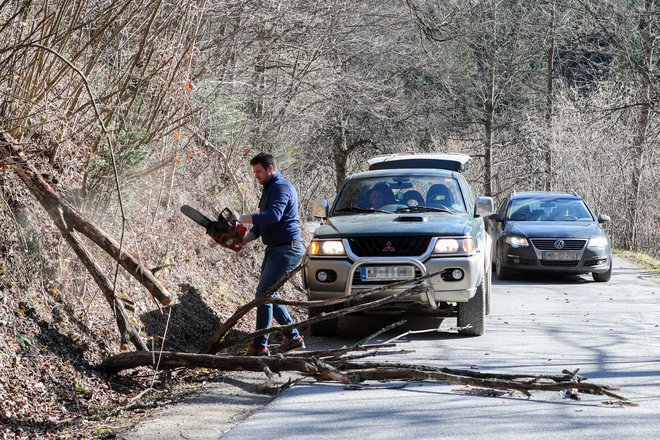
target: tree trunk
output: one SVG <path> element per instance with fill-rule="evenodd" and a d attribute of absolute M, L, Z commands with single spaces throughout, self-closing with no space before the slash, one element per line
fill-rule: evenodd
<path fill-rule="evenodd" d="M 484 119 L 484 155 L 485 159 L 484 168 L 484 185 L 485 195 L 490 197 L 493 193 L 493 135 L 494 113 L 494 106 L 492 100 L 492 94 L 494 85 L 491 81 L 491 98 L 486 101 L 484 105 L 485 118 Z"/>
<path fill-rule="evenodd" d="M 484 116 L 483 120 L 484 138 L 484 156 L 485 160 L 484 167 L 484 186 L 485 196 L 493 196 L 493 146 L 495 110 L 496 106 L 496 83 L 495 74 L 496 64 L 495 56 L 496 58 L 495 48 L 491 48 L 487 56 L 487 95 L 484 102 Z M 493 28 L 492 29 L 492 37 L 493 41 L 497 42 L 497 23 L 495 6 L 493 6 L 492 17 Z"/>
<path fill-rule="evenodd" d="M 549 27 L 550 39 L 550 43 L 547 50 L 546 67 L 546 126 L 545 151 L 545 168 L 544 191 L 551 191 L 553 187 L 553 173 L 552 150 L 554 144 L 553 121 L 553 95 L 554 83 L 553 79 L 554 69 L 554 62 L 556 22 L 556 7 L 555 0 L 550 0 L 551 13 Z"/>
<path fill-rule="evenodd" d="M 641 72 L 641 79 L 639 91 L 639 102 L 640 102 L 636 135 L 632 146 L 633 152 L 633 168 L 632 172 L 630 194 L 628 198 L 627 215 L 627 226 L 624 246 L 628 249 L 635 250 L 637 240 L 637 220 L 639 207 L 640 189 L 642 181 L 642 170 L 651 108 L 650 104 L 652 91 L 651 82 L 651 76 L 653 69 L 653 43 L 654 37 L 651 24 L 651 17 L 653 5 L 653 0 L 644 0 L 644 9 L 640 17 L 640 27 L 642 39 L 643 61 Z"/>
<path fill-rule="evenodd" d="M 336 181 L 336 190 L 338 191 L 342 183 L 345 179 L 347 175 L 347 170 L 348 152 L 345 148 L 344 150 L 341 139 L 340 140 L 335 141 L 335 148 L 333 156 L 334 165 L 335 169 Z"/>

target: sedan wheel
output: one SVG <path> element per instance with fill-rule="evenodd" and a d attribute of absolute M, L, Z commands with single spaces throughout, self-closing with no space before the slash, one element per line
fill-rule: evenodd
<path fill-rule="evenodd" d="M 497 277 L 500 280 L 508 280 L 512 278 L 510 270 L 506 269 L 502 266 L 501 261 L 499 256 L 497 256 L 496 260 L 495 269 Z"/>
<path fill-rule="evenodd" d="M 610 260 L 610 264 L 609 268 L 606 272 L 602 273 L 592 273 L 592 276 L 595 282 L 606 282 L 610 281 L 612 273 L 612 266 L 611 257 Z"/>

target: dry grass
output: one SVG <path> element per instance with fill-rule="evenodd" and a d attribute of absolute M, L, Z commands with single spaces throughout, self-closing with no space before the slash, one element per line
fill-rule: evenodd
<path fill-rule="evenodd" d="M 615 249 L 614 253 L 619 256 L 629 260 L 633 262 L 642 268 L 652 273 L 660 274 L 660 260 L 648 255 L 642 253 L 629 251 L 620 249 Z"/>

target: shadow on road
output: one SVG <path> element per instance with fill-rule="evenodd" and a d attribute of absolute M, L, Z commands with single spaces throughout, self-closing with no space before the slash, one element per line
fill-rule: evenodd
<path fill-rule="evenodd" d="M 589 283 L 593 283 L 590 275 L 562 274 L 540 273 L 520 273 L 522 274 L 517 274 L 513 280 L 500 280 L 495 276 L 492 277 L 492 285 L 504 285 L 537 284 L 564 285 L 569 285 Z"/>

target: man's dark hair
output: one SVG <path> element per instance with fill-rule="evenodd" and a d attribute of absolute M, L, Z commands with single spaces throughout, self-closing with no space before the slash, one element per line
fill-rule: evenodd
<path fill-rule="evenodd" d="M 269 153 L 262 152 L 253 157 L 250 161 L 250 165 L 253 166 L 259 164 L 266 170 L 271 164 L 273 167 L 276 167 L 275 161 L 273 156 Z"/>

